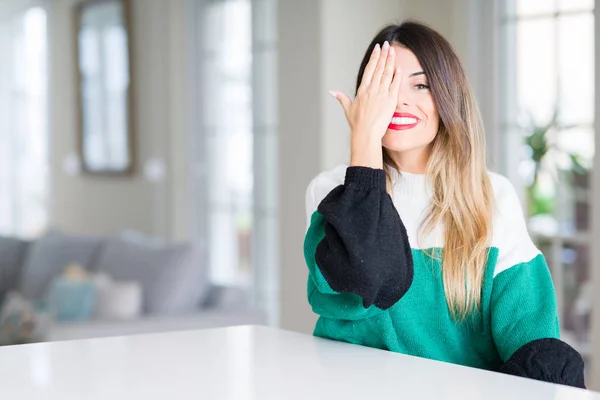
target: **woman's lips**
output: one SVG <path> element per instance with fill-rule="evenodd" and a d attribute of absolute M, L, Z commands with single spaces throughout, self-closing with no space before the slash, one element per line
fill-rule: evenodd
<path fill-rule="evenodd" d="M 396 130 L 405 130 L 413 128 L 420 123 L 420 119 L 413 115 L 408 113 L 394 113 L 392 120 L 387 129 Z"/>

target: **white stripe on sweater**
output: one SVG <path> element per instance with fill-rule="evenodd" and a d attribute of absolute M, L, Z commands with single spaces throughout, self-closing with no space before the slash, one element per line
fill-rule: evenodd
<path fill-rule="evenodd" d="M 495 269 L 494 276 L 514 265 L 530 261 L 540 253 L 533 243 L 527 230 L 522 208 L 514 186 L 503 176 L 492 172 L 488 172 L 495 196 L 497 211 L 494 218 L 491 245 L 499 249 L 499 256 Z M 441 224 L 429 235 L 419 240 L 418 233 L 420 224 L 424 217 L 430 202 L 430 188 L 424 175 L 406 173 L 392 173 L 393 189 L 392 197 L 395 206 L 407 230 L 410 243 L 413 249 L 425 249 L 435 247 L 443 247 L 443 230 Z M 306 202 L 307 230 L 312 214 L 316 211 L 319 204 L 331 190 L 344 183 L 345 173 L 348 165 L 339 165 L 331 170 L 323 172 L 311 181 L 306 192 Z"/>

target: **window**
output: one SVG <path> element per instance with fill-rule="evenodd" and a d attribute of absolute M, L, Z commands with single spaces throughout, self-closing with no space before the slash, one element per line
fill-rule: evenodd
<path fill-rule="evenodd" d="M 47 149 L 48 143 L 47 100 L 47 39 L 46 12 L 42 7 L 11 8 L 14 2 L 5 2 L 4 8 L 0 9 L 0 50 L 3 55 L 3 60 L 0 64 L 0 194 L 0 234 L 30 237 L 38 235 L 45 229 L 47 221 L 48 181 Z"/>
<path fill-rule="evenodd" d="M 196 4 L 196 35 L 194 70 L 198 84 L 197 96 L 194 102 L 198 104 L 191 147 L 191 198 L 195 225 L 194 234 L 206 242 L 212 281 L 218 284 L 240 286 L 253 289 L 254 301 L 266 307 L 276 304 L 276 278 L 277 242 L 276 227 L 277 139 L 275 66 L 276 50 L 276 0 L 197 0 Z M 276 315 L 276 310 L 268 310 L 270 316 Z"/>
<path fill-rule="evenodd" d="M 594 158 L 594 59 L 594 0 L 504 0 L 502 23 L 503 42 L 502 68 L 504 72 L 502 121 L 504 142 L 504 172 L 522 187 L 523 200 L 528 218 L 530 233 L 547 259 L 555 284 L 564 339 L 579 349 L 585 357 L 589 351 L 589 340 L 591 297 L 589 224 L 591 199 L 590 177 Z"/>
<path fill-rule="evenodd" d="M 205 221 L 202 238 L 206 241 L 212 281 L 220 284 L 248 286 L 251 282 L 252 207 L 254 180 L 253 170 L 252 63 L 251 2 L 246 0 L 230 1 L 213 1 L 201 2 L 199 42 L 199 113 L 202 118 L 199 131 L 195 136 L 197 165 L 205 175 L 203 186 L 196 195 L 203 196 L 204 206 L 200 211 Z"/>

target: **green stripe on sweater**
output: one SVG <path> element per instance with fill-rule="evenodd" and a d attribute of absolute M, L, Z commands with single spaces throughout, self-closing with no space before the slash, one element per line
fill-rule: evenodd
<path fill-rule="evenodd" d="M 495 277 L 491 301 L 493 311 L 492 316 L 492 327 L 498 346 L 498 350 L 503 359 L 507 359 L 522 345 L 536 339 L 547 338 L 560 338 L 555 293 L 548 267 L 542 253 L 530 261 L 516 265 L 502 272 Z"/>

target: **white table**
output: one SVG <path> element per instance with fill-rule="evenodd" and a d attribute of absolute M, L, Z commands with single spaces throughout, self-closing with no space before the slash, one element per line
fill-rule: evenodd
<path fill-rule="evenodd" d="M 0 398 L 10 400 L 43 399 L 47 400 L 94 399 L 110 400 L 189 399 L 249 400 L 322 399 L 364 400 L 379 399 L 498 399 L 557 400 L 600 399 L 600 394 L 587 391 L 463 367 L 357 346 L 318 339 L 310 336 L 262 327 L 241 326 L 229 328 L 49 343 L 0 348 Z"/>

